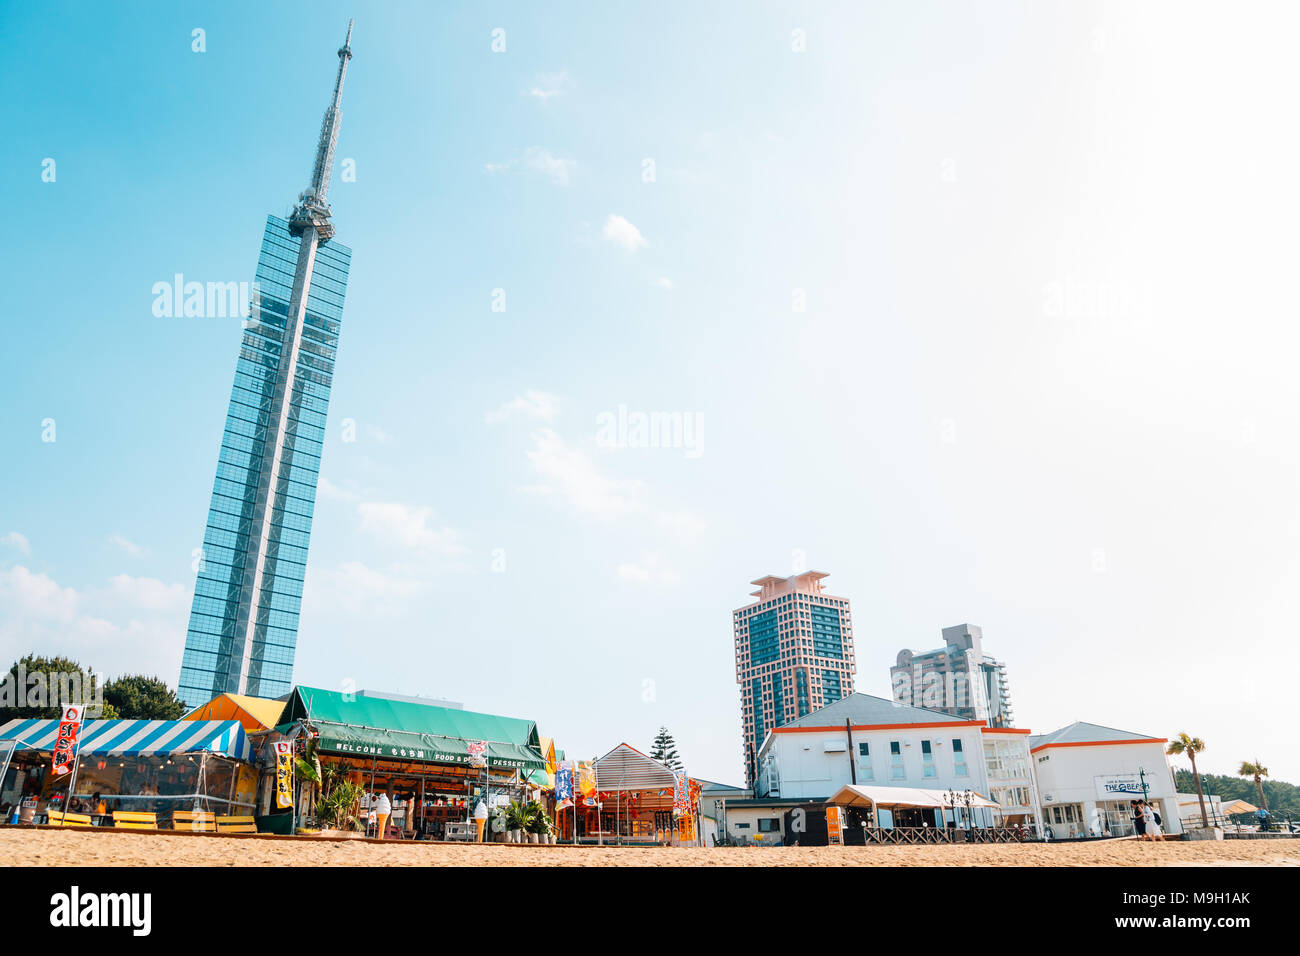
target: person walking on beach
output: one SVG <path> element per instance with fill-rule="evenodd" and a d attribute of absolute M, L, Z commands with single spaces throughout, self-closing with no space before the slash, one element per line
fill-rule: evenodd
<path fill-rule="evenodd" d="M 380 794 L 375 803 L 375 808 L 377 823 L 377 830 L 376 835 L 378 839 L 386 839 L 387 824 L 392 810 L 392 790 L 391 785 L 386 791 Z"/>

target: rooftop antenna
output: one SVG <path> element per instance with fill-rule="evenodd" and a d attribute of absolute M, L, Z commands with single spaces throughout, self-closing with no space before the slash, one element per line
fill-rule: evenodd
<path fill-rule="evenodd" d="M 350 19 L 344 44 L 338 51 L 339 64 L 331 102 L 324 115 L 310 185 L 299 196 L 299 201 L 290 216 L 290 233 L 298 237 L 309 226 L 314 227 L 321 242 L 327 241 L 335 232 L 329 220 L 331 215 L 326 199 L 339 129 L 341 124 L 341 100 L 348 62 L 353 55 L 350 46 L 354 20 Z"/>

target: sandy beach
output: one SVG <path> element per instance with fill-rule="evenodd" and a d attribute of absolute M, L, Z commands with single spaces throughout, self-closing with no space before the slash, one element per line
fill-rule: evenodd
<path fill-rule="evenodd" d="M 6 866 L 195 866 L 317 866 L 340 865 L 385 866 L 965 866 L 1300 866 L 1300 840 L 1142 843 L 1127 839 L 1079 844 L 1025 845 L 720 848 L 563 847 L 335 841 L 21 829 L 0 830 L 0 860 Z"/>

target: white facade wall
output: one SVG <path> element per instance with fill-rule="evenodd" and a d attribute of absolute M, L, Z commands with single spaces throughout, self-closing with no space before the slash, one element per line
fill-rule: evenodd
<path fill-rule="evenodd" d="M 847 784 L 924 788 L 961 791 L 968 789 L 1003 803 L 1005 813 L 1038 817 L 1026 734 L 995 733 L 979 722 L 955 722 L 927 728 L 909 725 L 869 729 L 855 728 L 851 734 L 857 781 L 850 771 L 847 729 L 783 731 L 771 734 L 760 754 L 760 776 L 756 795 L 790 800 L 825 800 Z M 1002 760 L 990 761 L 986 755 L 986 746 L 1000 748 Z M 998 798 L 1020 793 L 1025 803 L 1017 805 Z M 995 777 L 990 775 L 990 764 L 1002 768 Z M 868 754 L 860 752 L 865 743 Z"/>
<path fill-rule="evenodd" d="M 728 805 L 726 812 L 726 822 L 728 831 L 733 838 L 774 846 L 782 846 L 784 838 L 784 815 L 788 808 L 784 807 L 761 808 L 747 807 L 735 807 Z"/>
<path fill-rule="evenodd" d="M 981 728 L 957 722 L 951 727 L 855 730 L 852 734 L 858 784 L 889 786 L 988 791 Z M 826 800 L 843 786 L 852 783 L 846 730 L 773 734 L 761 757 L 774 761 L 780 787 L 769 790 L 765 763 L 760 763 L 760 794 L 788 800 Z M 961 740 L 963 761 L 956 760 L 953 740 Z M 930 760 L 923 759 L 923 742 L 930 742 Z M 897 773 L 891 745 L 898 744 L 899 756 Z M 859 753 L 863 743 L 868 746 L 869 756 Z M 964 762 L 964 775 L 958 771 Z"/>
<path fill-rule="evenodd" d="M 1129 743 L 1048 745 L 1032 754 L 1034 771 L 1043 808 L 1050 822 L 1055 820 L 1054 807 L 1078 808 L 1079 822 L 1049 823 L 1056 838 L 1068 838 L 1072 826 L 1078 835 L 1087 835 L 1102 828 L 1098 805 L 1105 802 L 1127 802 L 1142 795 L 1114 789 L 1104 795 L 1104 784 L 1117 787 L 1145 771 L 1148 799 L 1157 804 L 1165 833 L 1181 833 L 1179 800 L 1164 750 L 1164 743 L 1159 741 L 1142 741 Z"/>

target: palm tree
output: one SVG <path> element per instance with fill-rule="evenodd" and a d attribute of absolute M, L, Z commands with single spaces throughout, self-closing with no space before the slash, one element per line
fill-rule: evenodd
<path fill-rule="evenodd" d="M 1185 733 L 1179 733 L 1177 737 L 1169 743 L 1166 751 L 1167 755 L 1185 755 L 1190 759 L 1201 812 L 1203 827 L 1208 829 L 1209 825 L 1200 776 L 1196 764 L 1196 755 L 1205 749 L 1205 744 L 1201 739 L 1192 737 Z"/>
<path fill-rule="evenodd" d="M 1270 775 L 1268 770 L 1257 757 L 1254 762 L 1242 761 L 1237 775 L 1253 777 L 1262 809 L 1267 810 L 1267 804 L 1262 785 L 1262 778 Z"/>

